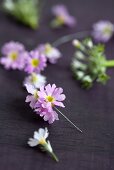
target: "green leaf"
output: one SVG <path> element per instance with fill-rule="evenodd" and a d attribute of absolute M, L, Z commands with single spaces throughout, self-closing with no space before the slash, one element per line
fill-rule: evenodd
<path fill-rule="evenodd" d="M 40 7 L 39 0 L 5 0 L 3 4 L 3 9 L 9 14 L 16 18 L 17 20 L 30 27 L 33 29 L 35 29 L 39 26 L 40 12 Z"/>
<path fill-rule="evenodd" d="M 89 37 L 81 42 L 79 40 L 80 44 L 80 47 L 83 47 L 83 51 L 82 48 L 77 47 L 77 51 L 75 53 L 74 57 L 72 61 L 71 67 L 76 79 L 81 83 L 84 88 L 88 88 L 92 87 L 94 82 L 96 81 L 102 84 L 106 84 L 107 80 L 108 82 L 109 77 L 106 73 L 107 67 L 112 66 L 110 67 L 114 66 L 114 60 L 108 61 L 106 59 L 105 52 L 105 48 L 104 44 L 93 44 L 92 40 Z M 82 71 L 83 72 L 83 76 L 79 76 L 82 75 Z M 75 41 L 78 42 L 78 40 Z"/>

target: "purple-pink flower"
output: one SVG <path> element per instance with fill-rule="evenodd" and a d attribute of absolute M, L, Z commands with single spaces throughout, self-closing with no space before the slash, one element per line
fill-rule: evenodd
<path fill-rule="evenodd" d="M 48 121 L 49 124 L 52 124 L 55 120 L 59 120 L 58 115 L 52 108 L 46 108 L 42 107 L 42 104 L 40 103 L 38 103 L 35 105 L 36 109 L 35 110 L 36 114 L 41 115 L 39 116 L 43 117 L 44 121 Z"/>
<path fill-rule="evenodd" d="M 66 100 L 65 99 L 65 95 L 63 94 L 61 93 L 63 93 L 63 89 L 61 88 L 57 88 L 55 84 L 52 85 L 52 87 L 49 83 L 48 85 L 44 87 L 44 86 L 41 87 L 39 92 L 38 93 L 39 98 L 38 100 L 41 104 L 42 102 L 42 107 L 47 108 L 55 106 L 65 107 L 62 101 Z"/>
<path fill-rule="evenodd" d="M 114 33 L 114 24 L 113 24 L 109 21 L 105 20 L 107 21 L 104 20 L 100 20 L 102 21 L 99 21 L 93 25 L 93 30 L 92 34 L 95 40 L 102 42 L 106 42 L 111 38 Z"/>
<path fill-rule="evenodd" d="M 25 63 L 25 61 L 28 55 L 28 53 L 26 52 L 24 47 L 23 44 L 22 44 L 18 42 L 11 41 L 11 42 L 6 43 L 2 48 L 1 52 L 2 52 L 3 57 L 0 59 L 0 63 L 3 64 L 6 69 L 17 69 L 21 70 L 24 69 Z"/>
<path fill-rule="evenodd" d="M 52 26 L 54 27 L 58 27 L 62 25 L 66 25 L 70 27 L 74 27 L 76 23 L 76 19 L 72 16 L 70 15 L 66 7 L 67 6 L 60 4 L 62 5 L 57 5 L 52 8 L 52 12 L 54 16 L 55 15 L 56 18 L 52 21 Z"/>
<path fill-rule="evenodd" d="M 43 85 L 38 92 L 38 101 L 35 105 L 35 110 L 37 113 L 38 114 L 42 117 L 44 117 L 44 120 L 50 122 L 48 123 L 52 123 L 56 120 L 58 120 L 58 114 L 54 111 L 54 107 L 56 106 L 65 107 L 63 103 L 63 99 L 64 101 L 65 99 L 66 98 L 64 94 L 61 93 L 63 93 L 63 89 L 61 88 L 57 88 L 55 84 L 52 85 L 52 87 L 49 83 L 48 85 L 44 87 Z"/>
<path fill-rule="evenodd" d="M 63 89 L 59 87 L 58 89 L 54 83 L 52 86 L 49 84 L 46 86 L 42 86 L 39 91 L 33 86 L 29 84 L 25 84 L 27 91 L 31 94 L 26 97 L 26 102 L 30 102 L 30 106 L 36 113 L 37 114 L 41 116 L 46 121 L 51 124 L 52 123 L 56 120 L 60 120 L 58 119 L 58 115 L 54 109 L 55 106 L 65 107 L 63 103 L 63 102 L 65 99 L 66 98 L 64 94 L 61 93 L 63 93 Z"/>
<path fill-rule="evenodd" d="M 32 51 L 30 52 L 28 57 L 27 58 L 25 67 L 25 71 L 28 73 L 34 73 L 32 72 L 36 73 L 39 73 L 44 70 L 44 69 L 46 66 L 46 60 L 47 62 L 45 55 L 40 53 L 39 52 L 35 50 L 36 51 Z"/>
<path fill-rule="evenodd" d="M 37 104 L 38 96 L 38 90 L 33 86 L 29 84 L 25 84 L 25 86 L 27 90 L 27 92 L 31 95 L 27 95 L 25 102 L 29 102 L 30 104 L 30 106 L 33 110 L 35 107 L 36 102 Z"/>
<path fill-rule="evenodd" d="M 61 56 L 61 54 L 59 50 L 51 45 L 52 44 L 47 43 L 45 44 L 39 45 L 37 49 L 38 49 L 40 53 L 44 54 L 46 56 L 50 63 L 55 64 L 57 61 Z"/>

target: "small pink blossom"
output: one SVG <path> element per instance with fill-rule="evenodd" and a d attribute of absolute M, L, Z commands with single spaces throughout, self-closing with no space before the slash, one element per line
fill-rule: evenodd
<path fill-rule="evenodd" d="M 30 102 L 30 106 L 33 110 L 35 107 L 35 105 L 38 99 L 38 90 L 33 86 L 29 84 L 25 84 L 25 86 L 27 90 L 27 92 L 31 95 L 27 95 L 25 102 Z"/>
<path fill-rule="evenodd" d="M 49 83 L 48 85 L 44 87 L 44 86 L 41 87 L 39 92 L 38 93 L 39 97 L 38 101 L 43 104 L 41 105 L 45 108 L 46 106 L 47 108 L 55 106 L 65 107 L 63 103 L 61 102 L 64 101 L 66 97 L 64 96 L 66 95 L 62 94 L 63 90 L 62 88 L 57 88 L 55 84 L 52 85 L 52 87 Z"/>
<path fill-rule="evenodd" d="M 44 87 L 43 85 L 38 92 L 38 99 L 34 107 L 37 114 L 38 114 L 42 117 L 43 117 L 46 122 L 47 120 L 50 124 L 52 123 L 56 120 L 60 120 L 58 119 L 58 115 L 54 110 L 54 106 L 56 106 L 65 107 L 63 103 L 62 102 L 64 99 L 65 101 L 65 96 L 66 95 L 62 94 L 63 90 L 62 88 L 57 88 L 55 84 L 52 85 L 52 87 L 49 83 L 48 85 Z"/>
<path fill-rule="evenodd" d="M 36 113 L 37 114 L 41 116 L 46 122 L 47 120 L 49 124 L 53 123 L 55 120 L 59 120 L 58 115 L 54 109 L 55 106 L 65 107 L 63 103 L 62 102 L 64 99 L 65 101 L 65 95 L 61 93 L 63 93 L 63 89 L 61 88 L 57 88 L 55 84 L 52 85 L 52 87 L 49 83 L 47 86 L 42 86 L 39 91 L 33 86 L 29 84 L 27 84 L 25 85 L 27 90 L 31 95 L 28 95 L 26 98 L 26 102 L 30 102 L 30 106 Z"/>
<path fill-rule="evenodd" d="M 17 69 L 21 70 L 24 69 L 25 63 L 25 61 L 28 55 L 28 53 L 26 52 L 24 47 L 23 44 L 22 44 L 18 42 L 11 41 L 11 42 L 6 43 L 2 48 L 1 52 L 2 52 L 3 57 L 0 59 L 0 63 L 3 64 L 6 69 Z"/>
<path fill-rule="evenodd" d="M 36 51 L 32 51 L 30 52 L 28 57 L 26 61 L 25 71 L 28 73 L 34 73 L 32 72 L 36 73 L 39 73 L 44 70 L 44 69 L 46 66 L 46 58 L 44 54 L 42 54 L 35 50 Z"/>
<path fill-rule="evenodd" d="M 92 34 L 95 40 L 99 42 L 106 42 L 113 36 L 114 32 L 114 23 L 113 25 L 110 21 L 104 20 L 100 20 L 102 21 L 99 21 L 93 25 L 93 30 Z"/>
<path fill-rule="evenodd" d="M 41 104 L 40 103 L 36 103 L 36 105 L 35 105 L 37 109 L 35 109 L 36 114 L 41 115 L 39 116 L 43 117 L 44 121 L 48 121 L 49 124 L 52 124 L 55 120 L 59 120 L 58 115 L 52 108 L 48 108 L 47 110 L 47 108 L 43 108 Z"/>
<path fill-rule="evenodd" d="M 61 56 L 61 54 L 59 50 L 51 45 L 52 44 L 47 43 L 45 44 L 43 44 L 39 46 L 38 46 L 37 50 L 38 48 L 39 52 L 45 55 L 50 63 L 55 64 L 57 61 Z"/>
<path fill-rule="evenodd" d="M 24 87 L 26 84 L 29 84 L 35 87 L 36 88 L 40 88 L 40 87 L 45 85 L 46 83 L 46 77 L 40 74 L 33 73 L 31 74 L 25 78 L 24 82 L 23 83 Z"/>
<path fill-rule="evenodd" d="M 72 16 L 70 15 L 66 7 L 67 6 L 60 4 L 62 5 L 57 5 L 52 8 L 52 12 L 55 16 L 56 17 L 54 21 L 53 19 L 52 26 L 58 27 L 62 25 L 66 25 L 70 27 L 74 27 L 76 23 L 76 19 Z"/>

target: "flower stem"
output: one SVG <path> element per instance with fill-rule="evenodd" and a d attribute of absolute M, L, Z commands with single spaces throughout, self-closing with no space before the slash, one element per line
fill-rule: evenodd
<path fill-rule="evenodd" d="M 114 60 L 106 60 L 104 64 L 104 66 L 109 67 L 114 67 Z"/>
<path fill-rule="evenodd" d="M 59 162 L 59 160 L 55 154 L 56 153 L 52 152 L 50 154 L 53 159 L 57 162 Z"/>
<path fill-rule="evenodd" d="M 82 129 L 81 131 L 71 120 L 67 117 L 59 110 L 55 107 L 54 107 L 65 119 L 75 127 L 78 131 L 82 133 Z"/>
<path fill-rule="evenodd" d="M 84 37 L 89 35 L 90 33 L 90 31 L 81 31 L 79 32 L 67 35 L 64 36 L 60 38 L 51 44 L 56 47 L 57 47 L 72 40 L 76 38 L 79 39 L 80 38 L 84 38 Z"/>

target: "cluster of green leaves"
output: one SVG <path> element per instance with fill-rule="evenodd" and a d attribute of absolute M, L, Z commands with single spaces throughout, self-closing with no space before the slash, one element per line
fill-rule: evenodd
<path fill-rule="evenodd" d="M 105 84 L 109 78 L 109 77 L 106 73 L 107 66 L 106 65 L 107 61 L 105 56 L 104 51 L 105 50 L 104 45 L 100 44 L 94 45 L 91 39 L 89 37 L 81 42 L 77 40 L 74 41 L 74 45 L 77 49 L 75 53 L 74 57 L 72 61 L 71 67 L 75 78 L 80 81 L 80 82 L 84 88 L 88 88 L 92 87 L 93 83 L 96 81 L 102 84 Z"/>
<path fill-rule="evenodd" d="M 11 15 L 24 24 L 32 28 L 32 29 L 36 29 L 38 27 L 39 23 L 40 13 L 40 9 L 39 0 L 4 0 L 3 3 L 3 8 L 7 13 Z"/>

